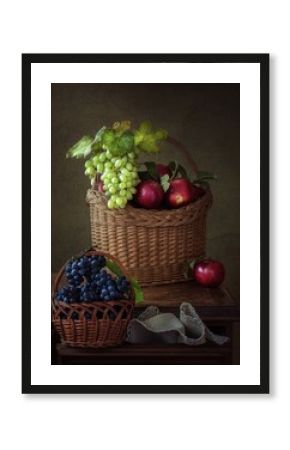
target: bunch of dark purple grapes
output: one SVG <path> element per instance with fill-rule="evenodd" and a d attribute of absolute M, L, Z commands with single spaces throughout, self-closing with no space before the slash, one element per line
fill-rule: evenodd
<path fill-rule="evenodd" d="M 67 303 L 82 302 L 107 301 L 121 299 L 125 299 L 129 290 L 129 284 L 125 276 L 115 277 L 105 270 L 106 261 L 105 257 L 96 255 L 92 256 L 83 256 L 77 259 L 71 259 L 67 264 L 65 268 L 65 273 L 68 283 L 69 284 L 59 289 L 56 294 L 56 300 Z"/>
<path fill-rule="evenodd" d="M 69 285 L 74 286 L 79 286 L 86 278 L 86 281 L 91 281 L 100 271 L 106 264 L 106 260 L 104 256 L 93 255 L 95 256 L 83 256 L 77 259 L 72 258 L 67 264 L 65 268 L 65 274 L 68 281 Z"/>

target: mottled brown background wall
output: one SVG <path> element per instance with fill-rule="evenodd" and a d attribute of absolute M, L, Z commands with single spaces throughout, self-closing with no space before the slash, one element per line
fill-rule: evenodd
<path fill-rule="evenodd" d="M 66 259 L 90 245 L 89 211 L 85 203 L 85 194 L 90 182 L 83 174 L 83 160 L 66 160 L 65 156 L 67 149 L 85 134 L 93 133 L 104 124 L 110 126 L 114 121 L 129 119 L 136 125 L 141 121 L 147 119 L 151 120 L 154 126 L 166 128 L 170 135 L 180 140 L 187 146 L 200 169 L 214 172 L 219 179 L 212 184 L 214 202 L 208 217 L 208 255 L 223 260 L 227 273 L 226 284 L 235 297 L 239 299 L 239 249 L 240 241 L 239 232 L 240 216 L 239 212 L 240 164 L 239 152 L 240 144 L 240 93 L 239 84 L 52 84 L 52 270 L 56 272 Z M 182 160 L 171 146 L 164 146 L 157 160 L 167 162 L 170 158 Z"/>

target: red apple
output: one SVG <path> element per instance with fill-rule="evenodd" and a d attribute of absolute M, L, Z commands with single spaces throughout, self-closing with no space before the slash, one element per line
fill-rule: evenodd
<path fill-rule="evenodd" d="M 196 281 L 201 285 L 205 287 L 217 287 L 223 282 L 225 275 L 225 270 L 223 264 L 216 260 L 207 259 L 196 262 L 193 268 L 193 275 Z"/>
<path fill-rule="evenodd" d="M 177 208 L 188 204 L 196 200 L 200 197 L 200 188 L 192 184 L 188 179 L 184 178 L 176 178 L 170 182 L 169 190 L 166 193 L 166 201 L 167 205 L 171 208 Z"/>
<path fill-rule="evenodd" d="M 159 175 L 161 177 L 165 175 L 169 175 L 169 176 L 171 175 L 171 171 L 168 166 L 160 163 L 158 163 L 157 165 L 156 163 L 156 168 Z"/>
<path fill-rule="evenodd" d="M 146 180 L 139 183 L 136 187 L 137 191 L 134 197 L 137 204 L 142 207 L 148 209 L 155 209 L 161 206 L 164 196 L 164 192 L 160 184 L 153 180 Z"/>

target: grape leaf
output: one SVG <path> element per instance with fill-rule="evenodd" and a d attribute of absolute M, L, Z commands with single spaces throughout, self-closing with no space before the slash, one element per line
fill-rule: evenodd
<path fill-rule="evenodd" d="M 140 149 L 148 153 L 157 153 L 159 150 L 156 140 L 155 141 L 152 135 L 148 135 L 143 138 L 143 139 L 139 144 Z"/>
<path fill-rule="evenodd" d="M 169 179 L 169 175 L 167 174 L 163 176 L 162 176 L 160 180 L 161 185 L 165 193 L 166 192 L 167 192 L 170 186 Z"/>
<path fill-rule="evenodd" d="M 93 152 L 97 152 L 97 151 L 101 150 L 102 146 L 102 145 L 101 141 L 97 142 L 94 142 L 91 147 Z"/>
<path fill-rule="evenodd" d="M 92 149 L 92 144 L 94 140 L 95 139 L 91 136 L 83 136 L 80 140 L 69 149 L 66 155 L 67 158 L 71 157 L 72 158 L 77 158 L 77 159 L 86 157 L 91 153 Z"/>
<path fill-rule="evenodd" d="M 120 150 L 120 153 L 125 152 L 129 152 L 133 149 L 134 143 L 134 137 L 133 133 L 129 132 L 130 131 L 125 131 L 118 139 L 118 146 Z"/>
<path fill-rule="evenodd" d="M 131 278 L 130 280 L 132 288 L 133 288 L 135 296 L 135 303 L 139 303 L 143 301 L 144 297 L 143 292 L 139 283 L 135 278 Z"/>
<path fill-rule="evenodd" d="M 94 141 L 94 143 L 101 143 L 102 141 L 103 136 L 106 129 L 106 127 L 104 126 L 100 129 L 99 129 L 95 136 Z"/>
<path fill-rule="evenodd" d="M 139 125 L 139 129 L 141 133 L 145 135 L 151 133 L 152 127 L 152 125 L 150 121 L 144 121 Z"/>
<path fill-rule="evenodd" d="M 137 147 L 143 140 L 144 136 L 142 132 L 138 130 L 137 129 L 134 133 L 134 142 Z"/>
<path fill-rule="evenodd" d="M 125 131 L 120 135 L 117 134 L 115 130 L 111 129 L 106 129 L 103 134 L 102 139 L 102 145 L 105 149 L 110 151 L 114 156 L 122 156 L 127 153 L 133 150 L 134 144 L 134 137 L 133 133 L 129 131 Z"/>
<path fill-rule="evenodd" d="M 104 148 L 108 150 L 110 150 L 113 146 L 114 145 L 116 140 L 116 136 L 114 131 L 110 129 L 106 129 L 103 134 L 102 139 L 102 143 Z"/>
<path fill-rule="evenodd" d="M 162 129 L 158 129 L 154 131 L 152 130 L 152 126 L 149 121 L 145 121 L 140 124 L 139 129 L 134 131 L 134 139 L 135 145 L 139 147 L 142 151 L 149 153 L 157 153 L 159 150 L 159 145 L 162 140 L 166 139 L 167 135 L 166 131 Z"/>
<path fill-rule="evenodd" d="M 154 137 L 159 141 L 161 141 L 167 139 L 168 135 L 167 131 L 163 129 L 157 129 L 154 134 Z"/>
<path fill-rule="evenodd" d="M 123 133 L 131 128 L 131 121 L 127 120 L 126 121 L 116 122 L 114 123 L 112 127 L 116 132 L 118 135 L 122 135 Z"/>
<path fill-rule="evenodd" d="M 123 273 L 119 265 L 114 261 L 107 259 L 106 264 L 106 265 L 111 272 L 118 276 L 122 276 L 123 274 Z"/>
<path fill-rule="evenodd" d="M 135 303 L 139 303 L 143 301 L 144 296 L 142 290 L 138 281 L 134 278 L 129 278 L 129 281 L 134 292 L 135 299 Z M 123 275 L 123 273 L 120 267 L 115 261 L 109 260 L 107 259 L 106 265 L 111 272 L 118 276 L 118 277 Z"/>

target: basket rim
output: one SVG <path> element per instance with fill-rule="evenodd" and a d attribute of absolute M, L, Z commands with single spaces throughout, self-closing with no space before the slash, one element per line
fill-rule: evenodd
<path fill-rule="evenodd" d="M 84 310 L 87 307 L 95 307 L 100 306 L 104 307 L 105 305 L 109 305 L 110 307 L 113 303 L 115 307 L 117 303 L 118 304 L 122 305 L 127 304 L 135 304 L 135 300 L 131 296 L 130 298 L 104 301 L 99 300 L 88 302 L 74 302 L 68 303 L 61 301 L 57 301 L 57 305 L 65 306 L 67 308 L 72 307 L 72 308 L 81 306 Z"/>
<path fill-rule="evenodd" d="M 211 206 L 212 200 L 212 193 L 210 187 L 206 190 L 204 195 L 203 195 L 195 201 L 187 205 L 172 209 L 151 209 L 139 208 L 135 207 L 128 203 L 125 208 L 116 209 L 112 210 L 107 207 L 107 198 L 105 194 L 100 192 L 93 188 L 88 188 L 86 196 L 86 200 L 89 205 L 97 203 L 99 208 L 103 208 L 109 215 L 122 217 L 123 216 L 127 217 L 129 213 L 133 217 L 147 216 L 148 217 L 153 215 L 157 218 L 163 219 L 165 216 L 168 217 L 173 218 L 176 216 L 183 216 L 186 214 L 191 214 L 203 204 L 208 204 L 208 206 Z"/>

